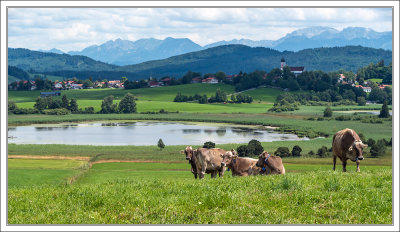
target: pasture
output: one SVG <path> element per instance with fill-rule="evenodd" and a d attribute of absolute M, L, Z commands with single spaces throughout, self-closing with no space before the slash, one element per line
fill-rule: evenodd
<path fill-rule="evenodd" d="M 392 177 L 390 166 L 365 166 L 360 174 L 349 168 L 349 173 L 333 172 L 328 165 L 286 165 L 287 174 L 278 176 L 231 177 L 230 172 L 226 172 L 223 178 L 210 179 L 208 174 L 204 180 L 194 180 L 189 165 L 185 163 L 97 163 L 78 177 L 75 183 L 69 185 L 61 184 L 45 185 L 37 184 L 33 186 L 21 184 L 8 185 L 8 223 L 13 224 L 392 224 L 392 197 L 391 193 Z M 43 181 L 50 177 L 42 174 Z M 11 161 L 16 165 L 22 160 Z M 46 164 L 49 160 L 41 160 Z"/>
<path fill-rule="evenodd" d="M 384 120 L 381 124 L 364 123 L 359 120 L 337 121 L 333 118 L 353 110 L 380 110 L 381 105 L 365 106 L 342 106 L 332 107 L 334 117 L 320 121 L 307 119 L 311 117 L 321 117 L 325 106 L 301 106 L 299 111 L 279 113 L 268 112 L 280 90 L 264 88 L 244 91 L 255 99 L 252 104 L 205 104 L 172 102 L 177 92 L 187 95 L 194 95 L 193 89 L 199 89 L 199 94 L 214 95 L 217 87 L 230 94 L 234 93 L 233 86 L 221 84 L 214 85 L 196 84 L 132 90 L 109 89 L 73 90 L 61 92 L 71 98 L 77 98 L 80 109 L 91 106 L 98 112 L 104 96 L 113 95 L 117 104 L 128 91 L 137 97 L 138 114 L 46 115 L 8 115 L 8 126 L 36 123 L 41 124 L 52 123 L 109 120 L 113 121 L 136 120 L 179 121 L 274 126 L 293 133 L 314 138 L 310 140 L 269 142 L 261 143 L 265 150 L 272 153 L 279 147 L 288 147 L 290 151 L 296 144 L 302 148 L 302 157 L 283 158 L 287 175 L 240 177 L 232 177 L 230 171 L 222 178 L 211 179 L 209 173 L 204 180 L 195 180 L 183 155 L 178 152 L 186 147 L 166 145 L 163 150 L 158 149 L 154 140 L 154 146 L 104 146 L 29 144 L 22 145 L 8 144 L 8 224 L 15 224 L 392 224 L 392 152 L 388 146 L 384 157 L 371 158 L 367 147 L 365 158 L 361 163 L 361 173 L 356 173 L 355 163 L 349 161 L 346 174 L 341 172 L 341 165 L 338 161 L 337 171 L 332 171 L 332 157 L 318 158 L 305 155 L 310 151 L 315 151 L 322 146 L 331 147 L 333 134 L 344 127 L 352 128 L 367 138 L 391 140 L 392 134 L 392 120 Z M 40 91 L 9 91 L 9 100 L 15 101 L 19 107 L 31 108 Z M 228 150 L 244 144 L 217 144 L 216 146 Z M 167 110 L 168 114 L 143 114 L 143 112 L 157 112 L 161 109 Z M 25 155 L 27 159 L 14 159 L 18 155 Z"/>

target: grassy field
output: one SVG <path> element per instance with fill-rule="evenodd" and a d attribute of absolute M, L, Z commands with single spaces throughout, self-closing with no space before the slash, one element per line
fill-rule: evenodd
<path fill-rule="evenodd" d="M 391 166 L 381 167 L 365 167 L 361 173 L 355 173 L 352 169 L 347 173 L 329 171 L 329 166 L 303 165 L 286 165 L 288 171 L 285 176 L 265 176 L 232 178 L 229 171 L 223 178 L 210 179 L 209 175 L 203 180 L 194 180 L 187 163 L 171 164 L 139 163 L 97 163 L 72 185 L 17 185 L 9 186 L 8 195 L 8 223 L 13 224 L 392 224 Z M 50 178 L 43 174 L 42 179 Z"/>

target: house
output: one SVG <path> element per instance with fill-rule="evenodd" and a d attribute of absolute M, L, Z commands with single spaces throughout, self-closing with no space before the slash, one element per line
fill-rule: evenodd
<path fill-rule="evenodd" d="M 214 84 L 218 83 L 218 80 L 216 78 L 212 77 L 209 77 L 207 78 L 203 80 L 202 79 L 202 83 L 205 83 Z"/>
<path fill-rule="evenodd" d="M 201 77 L 199 76 L 192 78 L 191 82 L 192 84 L 195 83 L 201 83 L 202 81 Z"/>
<path fill-rule="evenodd" d="M 58 82 L 54 84 L 54 89 L 60 90 L 63 89 L 63 86 L 61 82 Z"/>
<path fill-rule="evenodd" d="M 371 87 L 362 87 L 363 91 L 367 93 L 370 93 L 371 91 Z"/>
<path fill-rule="evenodd" d="M 153 81 L 149 81 L 148 84 L 148 85 L 150 88 L 155 87 L 159 87 L 160 86 L 160 82 L 152 80 Z"/>
<path fill-rule="evenodd" d="M 83 89 L 83 84 L 76 84 L 74 83 L 70 85 L 71 87 L 71 89 Z"/>
<path fill-rule="evenodd" d="M 42 97 L 56 96 L 60 96 L 61 94 L 61 92 L 57 91 L 55 92 L 41 92 L 40 95 Z"/>
<path fill-rule="evenodd" d="M 108 87 L 119 88 L 121 84 L 120 80 L 112 80 L 108 81 Z"/>
<path fill-rule="evenodd" d="M 386 87 L 390 87 L 390 85 L 385 85 L 383 84 L 379 86 L 380 89 L 384 89 Z"/>
<path fill-rule="evenodd" d="M 161 84 L 162 85 L 166 86 L 170 84 L 171 78 L 167 77 L 165 78 L 164 78 L 160 80 Z"/>

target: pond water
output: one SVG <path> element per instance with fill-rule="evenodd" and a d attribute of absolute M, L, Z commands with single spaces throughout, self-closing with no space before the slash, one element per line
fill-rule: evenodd
<path fill-rule="evenodd" d="M 11 127 L 8 128 L 8 142 L 18 144 L 60 144 L 83 145 L 157 145 L 158 140 L 161 138 L 165 145 L 203 145 L 206 141 L 211 141 L 217 144 L 238 143 L 247 143 L 253 139 L 264 142 L 290 140 L 308 140 L 308 138 L 300 138 L 296 135 L 292 134 L 281 134 L 265 127 L 245 126 L 241 126 L 225 124 L 213 124 L 174 122 L 136 121 L 123 121 L 119 122 L 101 122 L 57 124 L 41 124 Z"/>

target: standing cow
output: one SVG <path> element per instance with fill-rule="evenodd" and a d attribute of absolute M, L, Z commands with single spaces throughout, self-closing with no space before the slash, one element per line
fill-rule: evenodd
<path fill-rule="evenodd" d="M 285 174 L 285 169 L 283 165 L 281 157 L 277 156 L 271 156 L 268 152 L 264 151 L 263 153 L 259 155 L 259 158 L 257 163 L 256 164 L 257 167 L 262 167 L 262 173 L 267 175 L 272 174 Z"/>
<path fill-rule="evenodd" d="M 226 168 L 221 168 L 221 164 L 222 158 L 220 158 L 220 154 L 224 154 L 226 151 L 222 149 L 218 148 L 207 149 L 205 148 L 200 148 L 193 150 L 192 146 L 188 146 L 185 150 L 180 152 L 186 154 L 186 158 L 191 166 L 191 171 L 194 175 L 196 180 L 198 175 L 201 180 L 206 173 L 211 173 L 211 178 L 215 178 L 218 172 L 220 177 L 222 177 Z"/>
<path fill-rule="evenodd" d="M 335 170 L 336 162 L 336 158 L 338 157 L 342 160 L 343 172 L 346 172 L 347 159 L 349 159 L 357 164 L 357 172 L 361 172 L 359 167 L 360 161 L 364 159 L 363 156 L 363 149 L 367 147 L 368 145 L 363 144 L 358 135 L 354 130 L 347 128 L 337 132 L 333 137 L 332 147 L 333 155 L 333 170 Z"/>
<path fill-rule="evenodd" d="M 242 158 L 237 156 L 237 152 L 234 150 L 232 150 L 225 153 L 226 154 L 221 154 L 222 159 L 223 159 L 221 164 L 223 167 L 227 167 L 231 169 L 232 171 L 232 176 L 243 176 L 256 175 L 260 174 L 261 169 L 257 167 L 256 166 L 257 161 L 256 159 L 248 158 Z"/>

